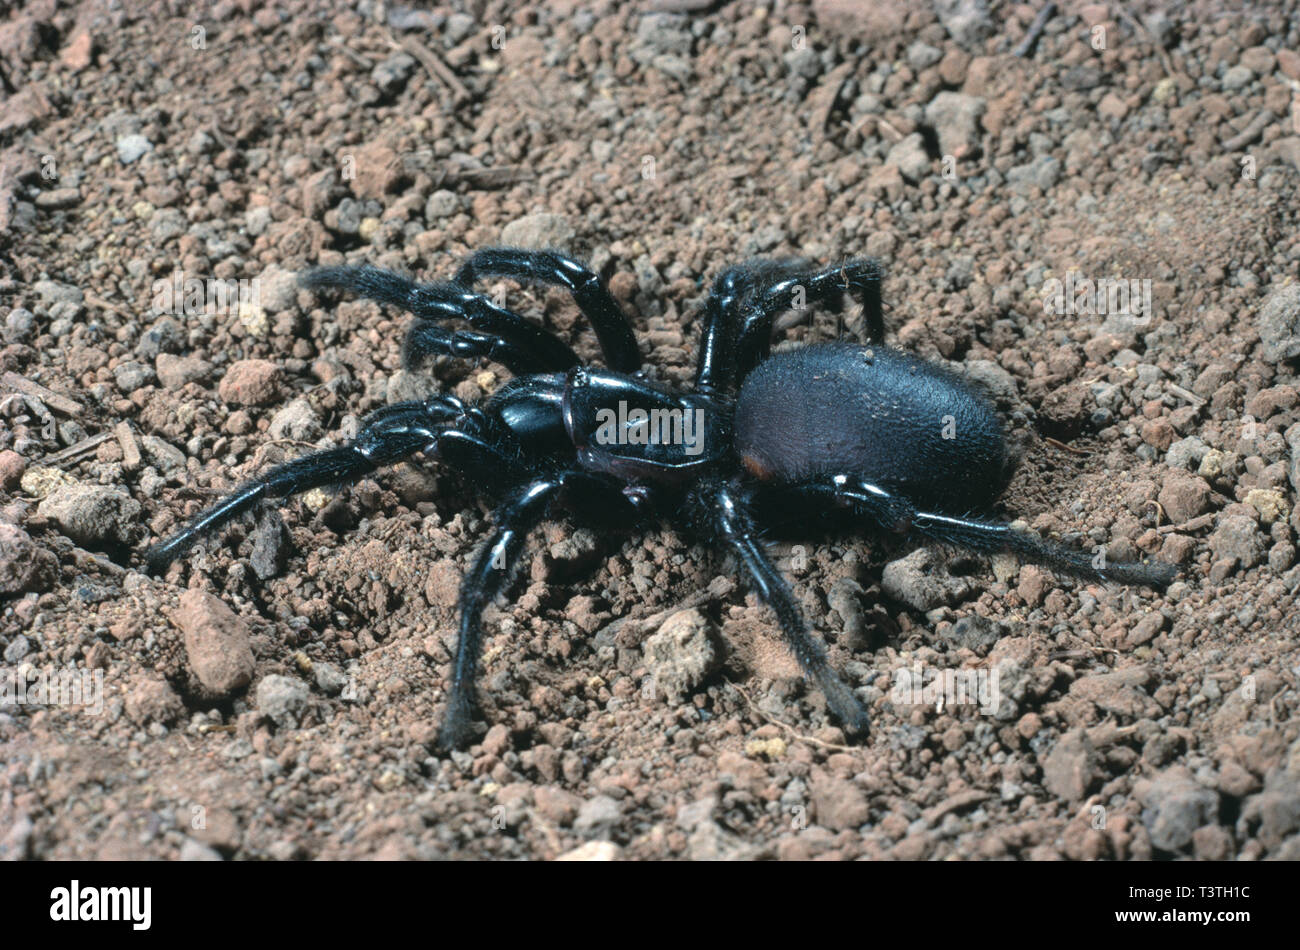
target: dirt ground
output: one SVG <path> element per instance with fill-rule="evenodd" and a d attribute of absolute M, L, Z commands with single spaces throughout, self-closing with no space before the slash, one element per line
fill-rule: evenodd
<path fill-rule="evenodd" d="M 6 4 L 0 31 L 0 651 L 12 702 L 0 708 L 0 854 L 12 858 L 338 859 L 343 858 L 1300 859 L 1300 621 L 1296 616 L 1300 470 L 1300 214 L 1300 23 L 1289 4 L 1064 3 L 1034 40 L 1035 4 L 945 0 L 934 3 L 476 2 L 418 10 L 379 2 Z M 752 256 L 882 259 L 889 342 L 967 373 L 991 391 L 1025 455 L 997 516 L 1116 559 L 1163 557 L 1184 572 L 1165 593 L 1077 582 L 1008 559 L 902 549 L 863 537 L 772 545 L 834 663 L 874 715 L 866 740 L 846 741 L 727 558 L 669 527 L 623 536 L 548 524 L 531 542 L 517 583 L 487 615 L 482 740 L 462 754 L 430 751 L 452 664 L 457 583 L 492 523 L 481 493 L 418 459 L 336 492 L 315 491 L 222 532 L 157 579 L 142 573 L 141 551 L 243 479 L 303 451 L 344 441 L 367 411 L 439 388 L 481 400 L 509 375 L 499 365 L 441 362 L 423 376 L 401 370 L 402 312 L 296 288 L 293 274 L 316 263 L 368 263 L 444 279 L 470 250 L 502 243 L 562 247 L 591 261 L 632 316 L 653 378 L 689 382 L 708 284 L 726 266 Z M 493 281 L 483 287 L 595 359 L 595 341 L 565 294 Z M 857 333 L 853 311 L 789 315 L 777 330 L 784 345 Z M 1096 314 L 1084 283 L 1115 279 L 1134 289 L 1128 313 Z M 935 677 L 997 684 L 989 704 L 918 689 Z M 83 704 L 14 687 L 84 675 Z"/>

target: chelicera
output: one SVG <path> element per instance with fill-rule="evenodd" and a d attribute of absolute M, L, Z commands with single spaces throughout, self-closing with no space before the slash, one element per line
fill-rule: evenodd
<path fill-rule="evenodd" d="M 415 368 L 434 355 L 494 360 L 514 377 L 478 406 L 447 395 L 392 404 L 367 416 L 353 441 L 281 464 L 239 488 L 145 555 L 150 570 L 160 572 L 201 538 L 268 499 L 353 481 L 418 452 L 499 498 L 494 528 L 462 583 L 459 604 L 459 643 L 438 745 L 461 748 L 474 738 L 475 680 L 484 638 L 482 611 L 502 590 L 529 531 L 545 519 L 564 516 L 621 529 L 667 520 L 732 553 L 751 587 L 772 609 L 787 643 L 848 734 L 865 733 L 868 712 L 836 672 L 762 543 L 761 535 L 779 527 L 828 525 L 990 553 L 1006 552 L 1082 579 L 1162 587 L 1176 572 L 1164 562 L 1109 562 L 988 518 L 1012 471 L 1007 445 L 997 413 L 977 390 L 947 369 L 885 345 L 878 262 L 857 258 L 817 272 L 763 260 L 737 265 L 716 278 L 700 317 L 703 332 L 693 387 L 681 392 L 646 379 L 631 323 L 597 276 L 581 263 L 557 252 L 494 248 L 474 253 L 448 283 L 419 284 L 397 274 L 368 267 L 328 267 L 305 272 L 300 283 L 311 289 L 335 288 L 405 309 L 417 317 L 404 339 L 404 362 Z M 475 282 L 491 275 L 567 288 L 596 332 L 606 367 L 587 366 L 561 339 L 474 291 Z M 770 352 L 774 318 L 798 304 L 839 308 L 847 291 L 864 309 L 866 344 L 832 342 Z M 471 329 L 448 329 L 448 320 L 464 321 Z"/>

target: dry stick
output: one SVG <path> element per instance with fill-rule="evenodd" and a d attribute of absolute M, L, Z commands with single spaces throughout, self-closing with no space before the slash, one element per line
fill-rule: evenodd
<path fill-rule="evenodd" d="M 1056 2 L 1050 2 L 1041 9 L 1032 22 L 1024 38 L 1013 52 L 1013 56 L 1024 57 L 1031 52 L 1044 30 L 1047 23 L 1057 12 Z"/>
<path fill-rule="evenodd" d="M 122 421 L 115 426 L 113 432 L 118 441 L 123 453 L 122 467 L 127 471 L 133 471 L 140 467 L 142 459 L 140 449 L 131 426 L 128 422 Z"/>
<path fill-rule="evenodd" d="M 114 433 L 110 430 L 102 432 L 84 439 L 65 449 L 51 455 L 44 456 L 40 461 L 41 465 L 50 466 L 59 465 L 87 454 L 104 442 L 113 437 Z"/>
<path fill-rule="evenodd" d="M 55 410 L 69 416 L 77 416 L 83 412 L 83 407 L 76 401 L 61 395 L 12 371 L 4 373 L 0 379 L 0 383 L 16 391 L 36 398 Z"/>
<path fill-rule="evenodd" d="M 849 752 L 857 751 L 852 747 L 825 742 L 804 734 L 799 733 L 794 727 L 769 715 L 759 708 L 740 685 L 728 679 L 724 680 L 739 692 L 753 711 L 769 723 L 777 726 L 789 732 L 795 739 L 824 748 L 838 751 Z"/>
<path fill-rule="evenodd" d="M 1260 137 L 1267 128 L 1280 118 L 1267 108 L 1261 111 L 1239 134 L 1222 142 L 1221 147 L 1226 152 L 1233 152 L 1241 149 L 1250 144 Z"/>
<path fill-rule="evenodd" d="M 453 106 L 460 106 L 470 101 L 472 96 L 468 89 L 464 86 L 451 68 L 445 61 L 417 39 L 410 35 L 402 37 L 400 43 L 389 36 L 391 41 L 419 60 L 432 77 L 444 84 L 451 92 Z"/>

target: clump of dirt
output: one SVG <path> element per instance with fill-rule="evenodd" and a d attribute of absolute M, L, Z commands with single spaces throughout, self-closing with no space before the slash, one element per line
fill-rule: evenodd
<path fill-rule="evenodd" d="M 0 647 L 7 684 L 84 677 L 86 706 L 55 690 L 0 707 L 0 853 L 8 857 L 189 858 L 523 857 L 1300 858 L 1300 729 L 1297 725 L 1300 443 L 1297 176 L 1300 166 L 1300 26 L 1284 4 L 1067 5 L 1033 38 L 1031 5 L 877 3 L 477 2 L 415 11 L 398 5 L 220 2 L 199 18 L 175 5 L 35 0 L 0 22 L 0 58 L 12 91 L 0 104 Z M 509 375 L 498 365 L 436 364 L 426 378 L 402 371 L 403 313 L 299 290 L 293 275 L 311 264 L 367 263 L 445 279 L 469 251 L 506 241 L 585 255 L 633 316 L 652 377 L 688 383 L 709 282 L 747 256 L 882 259 L 890 341 L 974 377 L 989 389 L 1026 449 L 1000 515 L 1116 559 L 1158 556 L 1184 569 L 1165 594 L 1064 581 L 1037 567 L 949 552 L 908 553 L 868 538 L 778 543 L 773 549 L 837 666 L 873 712 L 873 734 L 849 744 L 784 649 L 772 618 L 719 555 L 671 528 L 618 537 L 555 524 L 536 534 L 512 595 L 489 610 L 481 692 L 488 732 L 464 754 L 429 751 L 450 674 L 458 581 L 491 524 L 474 486 L 413 461 L 335 493 L 314 492 L 222 533 L 159 579 L 142 573 L 140 551 L 244 478 L 305 450 L 345 440 L 368 411 L 434 388 L 481 400 Z M 593 359 L 596 345 L 567 296 L 503 283 L 486 287 Z M 855 319 L 803 313 L 782 322 L 780 346 L 857 333 Z"/>

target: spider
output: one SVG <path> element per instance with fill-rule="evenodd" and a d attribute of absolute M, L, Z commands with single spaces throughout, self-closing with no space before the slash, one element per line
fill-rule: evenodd
<path fill-rule="evenodd" d="M 558 252 L 489 247 L 472 254 L 448 283 L 424 284 L 370 266 L 317 268 L 300 275 L 302 287 L 334 288 L 402 308 L 418 317 L 404 337 L 403 362 L 414 369 L 434 355 L 493 360 L 511 370 L 513 378 L 477 406 L 446 394 L 388 405 L 366 417 L 352 442 L 290 460 L 243 485 L 145 555 L 149 570 L 159 573 L 201 538 L 267 499 L 290 496 L 310 488 L 357 481 L 378 468 L 419 452 L 500 498 L 495 529 L 463 580 L 459 600 L 459 639 L 445 713 L 435 744 L 446 750 L 465 747 L 475 737 L 475 680 L 484 638 L 483 608 L 501 592 L 531 528 L 556 515 L 620 529 L 662 520 L 681 524 L 701 539 L 731 551 L 753 590 L 773 610 L 788 646 L 848 735 L 861 735 L 869 727 L 866 709 L 834 669 L 761 541 L 767 530 L 832 526 L 990 553 L 1007 552 L 1082 579 L 1164 587 L 1177 571 L 1165 562 L 1108 562 L 975 513 L 991 511 L 1014 469 L 998 416 L 984 397 L 951 371 L 884 344 L 879 263 L 855 258 L 821 271 L 802 270 L 790 262 L 749 261 L 717 276 L 700 316 L 703 333 L 692 390 L 677 391 L 646 378 L 630 322 L 597 276 L 580 262 Z M 566 288 L 596 332 L 606 368 L 588 366 L 559 338 L 472 290 L 476 280 L 490 275 Z M 867 343 L 829 342 L 770 352 L 774 317 L 807 304 L 839 309 L 848 290 L 863 306 Z M 448 330 L 448 319 L 464 320 L 472 329 Z"/>

